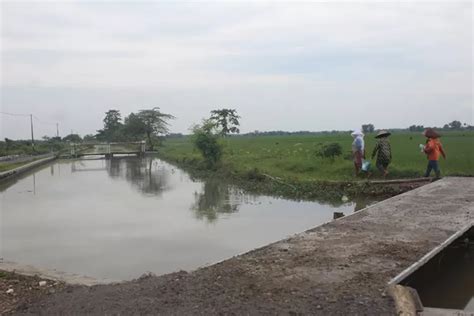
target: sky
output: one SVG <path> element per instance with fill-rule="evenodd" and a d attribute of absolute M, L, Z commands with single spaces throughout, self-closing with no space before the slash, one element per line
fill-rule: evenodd
<path fill-rule="evenodd" d="M 241 132 L 277 130 L 297 131 L 350 130 L 370 122 L 377 128 L 398 128 L 412 125 L 441 126 L 455 119 L 473 125 L 473 2 L 418 2 L 352 1 L 330 2 L 201 2 L 61 1 L 1 1 L 1 17 L 0 112 L 16 114 L 33 114 L 35 137 L 55 136 L 57 122 L 62 136 L 70 133 L 93 134 L 102 127 L 104 114 L 108 109 L 119 109 L 123 116 L 155 106 L 177 118 L 171 122 L 171 132 L 189 133 L 189 127 L 208 116 L 211 109 L 234 108 L 241 117 Z M 0 114 L 0 138 L 30 138 L 30 117 Z"/>

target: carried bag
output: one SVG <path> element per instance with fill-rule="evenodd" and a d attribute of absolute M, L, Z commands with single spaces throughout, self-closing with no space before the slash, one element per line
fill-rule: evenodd
<path fill-rule="evenodd" d="M 362 166 L 361 169 L 363 171 L 369 171 L 371 166 L 371 164 L 369 160 L 363 160 Z"/>

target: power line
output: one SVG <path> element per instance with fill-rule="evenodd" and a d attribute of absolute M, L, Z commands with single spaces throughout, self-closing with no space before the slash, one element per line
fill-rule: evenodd
<path fill-rule="evenodd" d="M 1 112 L 0 110 L 0 114 L 8 115 L 13 116 L 20 116 L 27 117 L 31 115 L 29 114 L 19 114 L 13 113 Z"/>
<path fill-rule="evenodd" d="M 31 139 L 31 143 L 34 150 L 34 145 L 33 118 L 39 122 L 39 123 L 47 125 L 55 125 L 56 127 L 56 136 L 59 137 L 59 123 L 55 123 L 51 122 L 43 121 L 36 116 L 32 114 L 26 114 L 12 113 L 0 111 L 0 114 L 8 115 L 10 116 L 25 117 L 29 117 L 30 119 Z"/>

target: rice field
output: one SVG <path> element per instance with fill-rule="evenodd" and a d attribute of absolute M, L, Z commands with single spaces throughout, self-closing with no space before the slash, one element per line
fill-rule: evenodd
<path fill-rule="evenodd" d="M 239 173 L 244 173 L 257 168 L 260 172 L 285 179 L 300 180 L 349 180 L 354 179 L 353 165 L 351 157 L 351 149 L 352 137 L 346 134 L 336 133 L 337 134 L 285 136 L 250 136 L 230 137 L 224 140 L 225 153 L 223 157 L 223 166 Z M 395 133 L 390 137 L 393 159 L 389 169 L 389 179 L 423 176 L 427 163 L 426 156 L 420 152 L 419 144 L 425 144 L 425 138 L 419 133 Z M 440 163 L 442 175 L 446 176 L 451 175 L 474 176 L 474 132 L 444 132 L 441 141 L 447 154 L 447 160 L 441 158 Z M 162 157 L 177 161 L 197 162 L 203 159 L 193 147 L 188 137 L 168 139 L 160 150 Z M 343 154 L 335 159 L 321 158 L 316 155 L 318 149 L 321 144 L 338 142 L 343 148 Z M 365 136 L 366 148 L 366 155 L 369 160 L 375 144 L 375 134 L 370 134 Z M 372 178 L 381 177 L 375 169 L 375 160 L 372 160 Z"/>

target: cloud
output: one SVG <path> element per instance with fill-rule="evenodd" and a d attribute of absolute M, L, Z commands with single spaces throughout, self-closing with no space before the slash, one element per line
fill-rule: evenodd
<path fill-rule="evenodd" d="M 162 105 L 179 118 L 172 124 L 175 131 L 184 131 L 216 106 L 235 106 L 245 117 L 243 130 L 266 129 L 336 129 L 370 120 L 386 127 L 407 125 L 412 123 L 441 124 L 446 120 L 445 110 L 426 114 L 428 107 L 440 108 L 447 103 L 454 114 L 472 117 L 472 3 L 396 3 L 378 2 L 356 3 L 241 3 L 193 2 L 179 3 L 158 2 L 154 3 L 72 2 L 52 2 L 30 3 L 2 2 L 2 106 L 10 110 L 25 111 L 33 109 L 28 103 L 43 104 L 39 112 L 47 119 L 53 119 L 59 110 L 65 126 L 75 126 L 84 133 L 99 129 L 104 108 L 117 107 L 124 111 L 135 111 L 146 106 Z M 377 112 L 381 102 L 388 108 L 399 108 L 412 111 L 413 117 L 392 115 L 390 121 Z M 296 109 L 304 118 L 292 113 L 290 122 L 287 115 L 288 109 Z M 81 104 L 88 104 L 90 111 L 82 115 Z M 9 124 L 2 133 L 15 135 Z M 317 124 L 307 117 L 324 120 Z M 269 121 L 261 122 L 263 112 Z"/>

